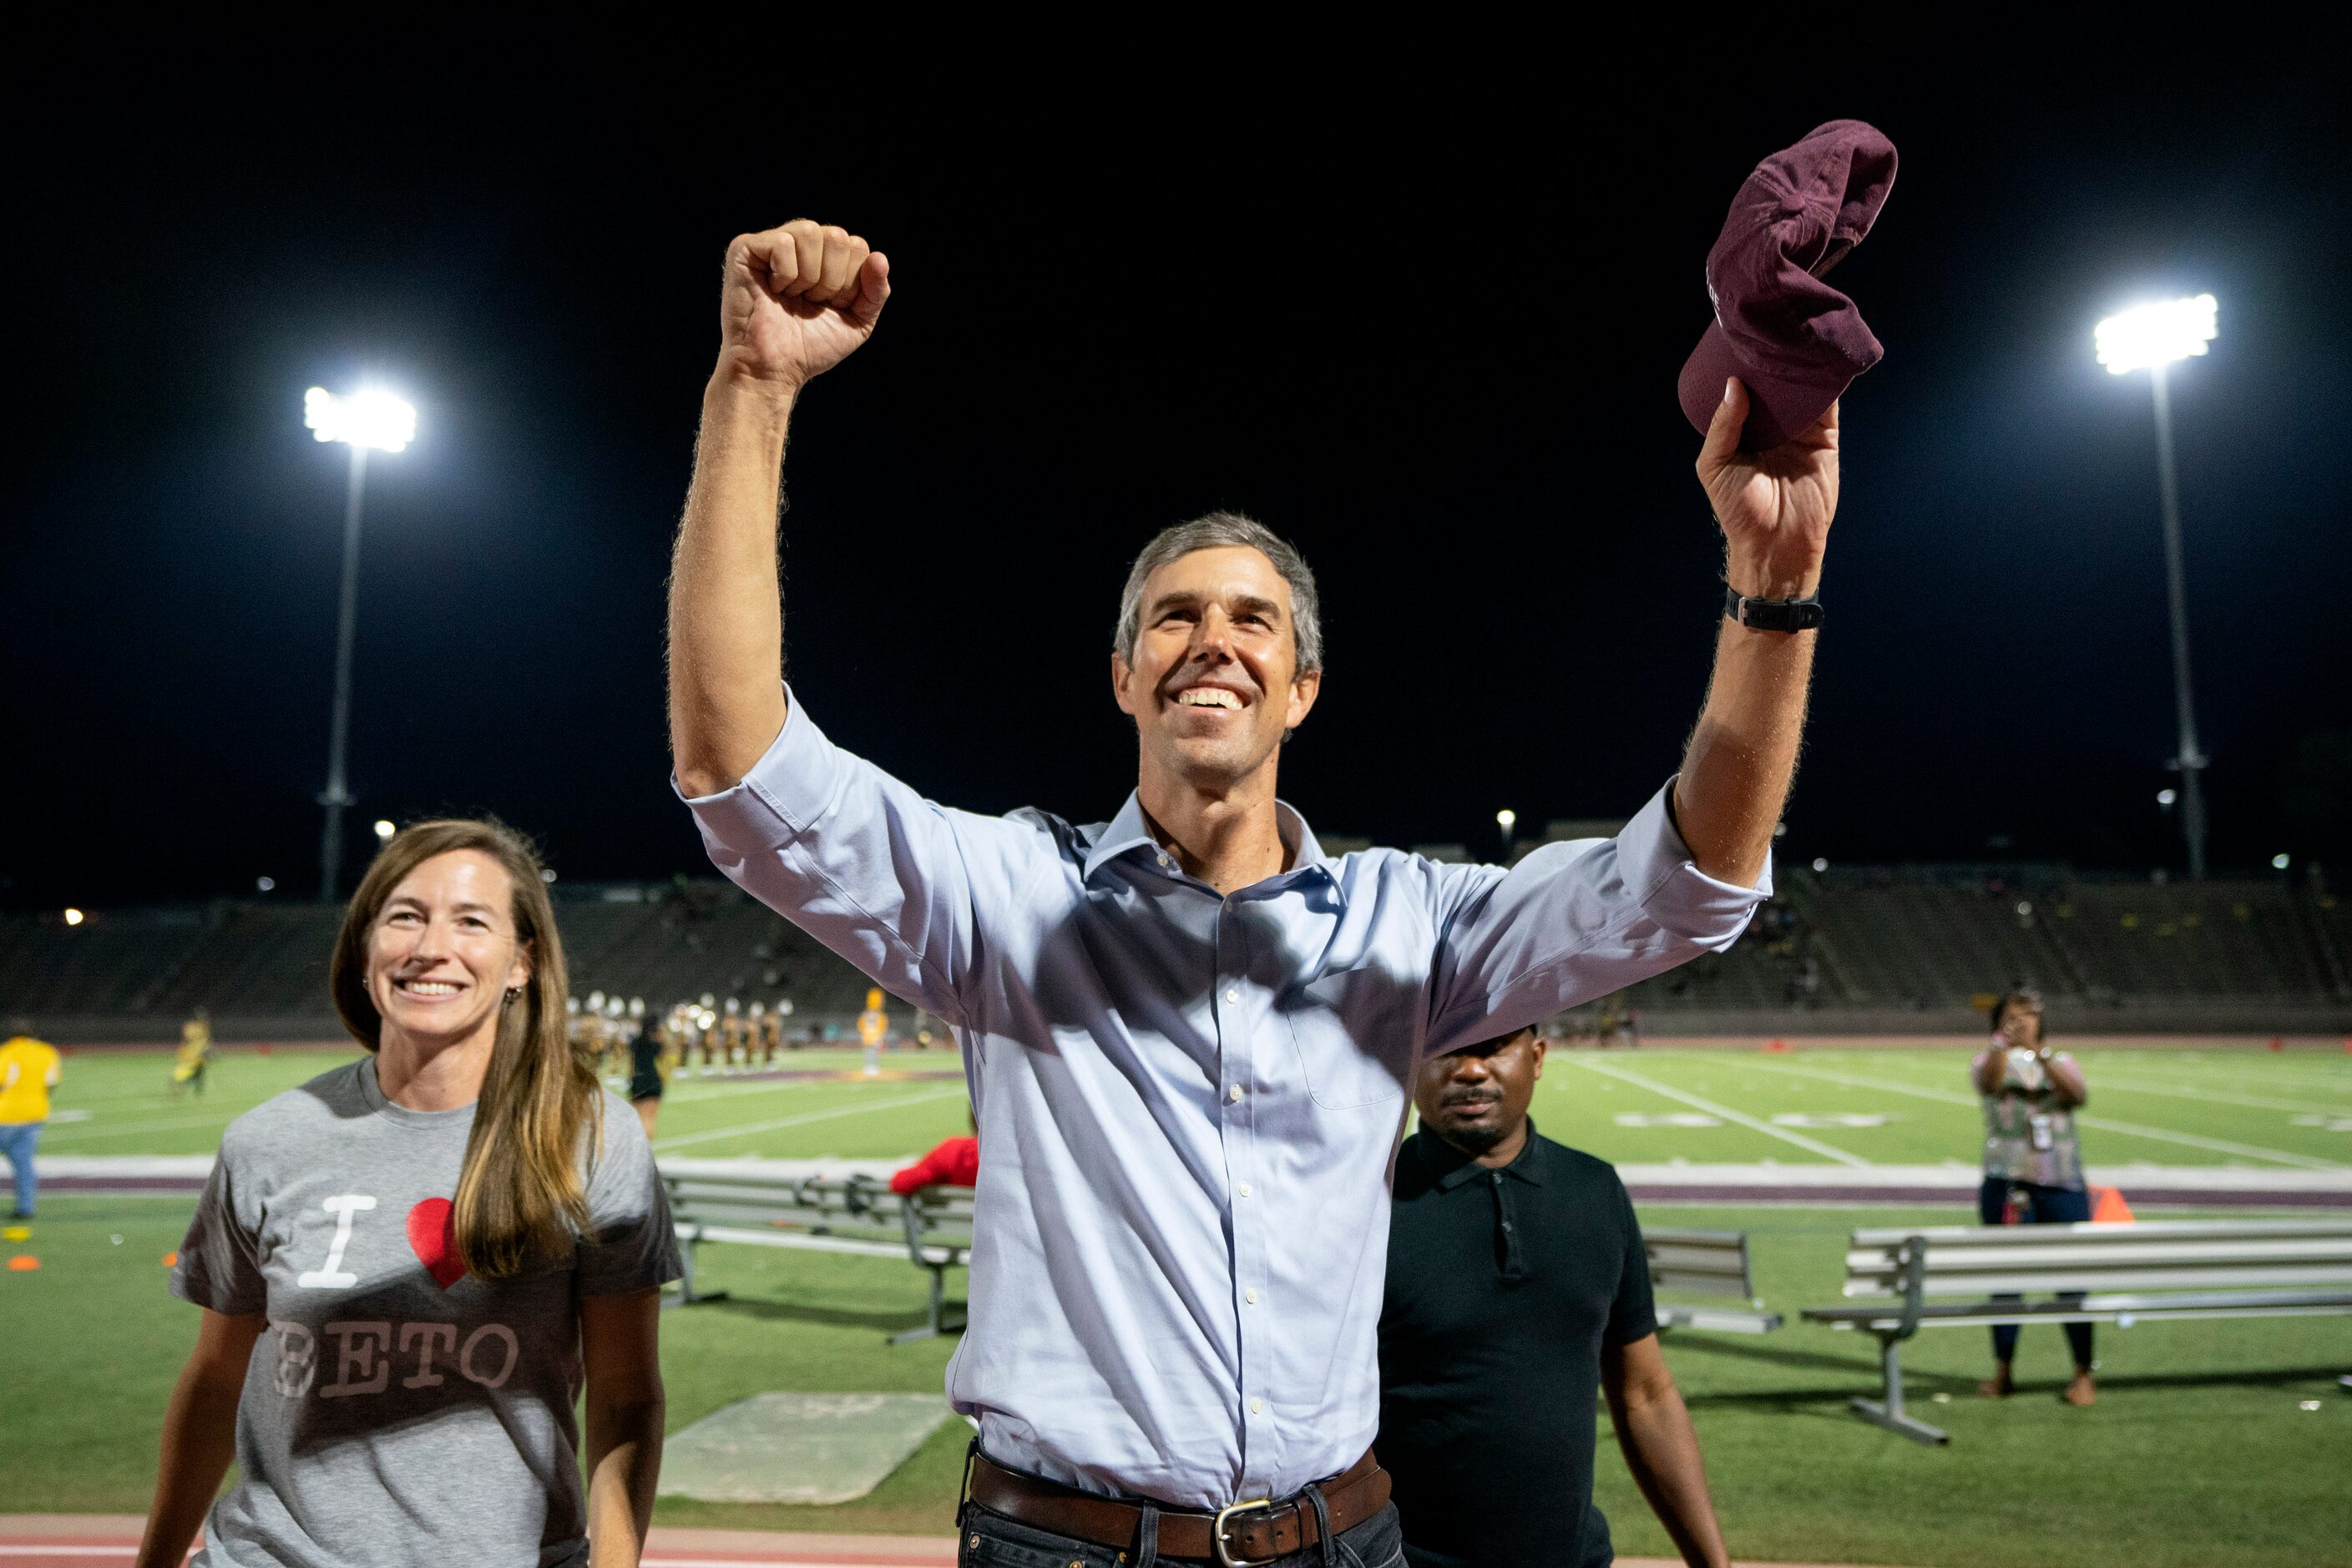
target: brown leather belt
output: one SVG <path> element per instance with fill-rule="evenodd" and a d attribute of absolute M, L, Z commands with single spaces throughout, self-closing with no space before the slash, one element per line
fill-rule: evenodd
<path fill-rule="evenodd" d="M 1316 1511 L 1303 1492 L 1289 1499 L 1241 1500 L 1213 1513 L 1163 1510 L 1159 1512 L 1158 1550 L 1161 1557 L 1213 1562 L 1229 1568 L 1247 1568 L 1317 1546 L 1322 1539 Z M 1137 1545 L 1144 1511 L 1139 1506 L 1069 1488 L 1001 1467 L 975 1450 L 971 1462 L 967 1496 L 982 1507 L 1037 1529 L 1108 1548 L 1126 1549 Z M 1319 1484 L 1334 1536 L 1379 1513 L 1390 1502 L 1391 1480 L 1370 1450 L 1346 1471 Z"/>

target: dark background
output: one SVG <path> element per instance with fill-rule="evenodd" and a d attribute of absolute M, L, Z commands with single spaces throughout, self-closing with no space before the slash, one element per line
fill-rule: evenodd
<path fill-rule="evenodd" d="M 1829 117 L 1869 118 L 1897 142 L 1903 170 L 1877 231 L 1837 274 L 1888 350 L 1846 400 L 1845 495 L 1832 544 L 1811 738 L 1783 850 L 1835 859 L 2043 858 L 2112 868 L 2178 864 L 2178 837 L 2155 803 L 2174 736 L 2147 377 L 2109 377 L 2092 357 L 2092 323 L 2138 299 L 2215 292 L 2221 337 L 2174 375 L 2197 679 L 2218 868 L 2347 850 L 2352 558 L 2340 475 L 2352 402 L 2352 131 L 2333 47 L 2309 37 L 2133 55 L 2055 39 L 1969 57 L 1968 40 L 1849 70 L 1768 71 L 1735 50 L 1708 73 L 1656 50 L 1553 57 L 1504 36 L 1470 49 L 1220 48 L 1142 37 L 1024 73 L 931 37 L 923 61 L 836 77 L 825 44 L 769 43 L 758 29 L 640 47 L 618 37 L 554 54 L 531 35 L 113 40 L 10 67 L 8 459 L 0 479 L 8 637 L 0 901 L 19 907 L 311 889 L 325 755 L 344 457 L 301 428 L 302 389 L 379 380 L 420 405 L 417 443 L 371 465 L 352 754 L 353 862 L 373 817 L 488 809 L 539 836 L 566 879 L 665 876 L 705 864 L 667 784 L 660 637 L 667 552 L 715 338 L 716 263 L 732 233 L 803 214 L 855 226 L 892 256 L 896 295 L 877 339 L 804 400 L 788 467 L 788 656 L 797 690 L 833 735 L 953 805 L 1108 817 L 1133 781 L 1132 743 L 1106 690 L 1109 628 L 1123 567 L 1152 529 L 1216 506 L 1244 509 L 1298 542 L 1322 577 L 1330 669 L 1319 708 L 1286 758 L 1284 792 L 1325 832 L 1493 848 L 1497 805 L 1522 820 L 1627 814 L 1668 774 L 1703 691 L 1720 589 L 1674 377 L 1708 315 L 1699 264 L 1748 166 Z M 910 47 L 919 23 L 865 17 Z"/>

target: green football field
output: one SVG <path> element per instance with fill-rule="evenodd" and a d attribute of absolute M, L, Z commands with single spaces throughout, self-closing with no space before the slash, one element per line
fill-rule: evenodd
<path fill-rule="evenodd" d="M 1976 1100 L 1967 1086 L 1965 1048 L 1767 1051 L 1666 1048 L 1634 1051 L 1562 1050 L 1551 1056 L 1533 1113 L 1545 1133 L 1621 1163 L 1973 1164 L 1980 1129 Z M 2085 1157 L 2095 1164 L 2326 1169 L 2352 1165 L 2352 1055 L 2320 1050 L 2091 1048 L 2079 1051 L 2094 1100 L 2082 1119 Z M 918 1152 L 966 1127 L 959 1058 L 943 1051 L 888 1053 L 883 1078 L 863 1078 L 856 1051 L 806 1051 L 786 1060 L 793 1078 L 686 1077 L 672 1083 L 658 1128 L 657 1152 L 706 1156 L 887 1158 Z M 229 1118 L 352 1056 L 327 1048 L 226 1052 L 201 1098 L 170 1095 L 168 1054 L 86 1051 L 69 1056 L 43 1150 L 51 1154 L 121 1155 L 209 1153 Z"/>
<path fill-rule="evenodd" d="M 1667 1358 L 1691 1403 L 1728 1537 L 1740 1558 L 1910 1565 L 2305 1563 L 2352 1560 L 2352 1397 L 2335 1380 L 2352 1369 L 2352 1318 L 2155 1323 L 2100 1331 L 2101 1402 L 2084 1411 L 2054 1399 L 2067 1360 L 2055 1329 L 2028 1330 L 2018 1363 L 2026 1392 L 1997 1405 L 1973 1394 L 1989 1358 L 1982 1330 L 1928 1331 L 1906 1348 L 1913 1399 L 1954 1437 L 1948 1448 L 1925 1449 L 1855 1420 L 1845 1400 L 1875 1388 L 1874 1342 L 1794 1321 L 1799 1309 L 1837 1300 L 1845 1232 L 1864 1225 L 1957 1222 L 1961 1209 L 1644 1206 L 1645 1222 L 1747 1230 L 1765 1301 L 1792 1322 L 1769 1337 L 1683 1333 L 1667 1339 Z M 131 1512 L 144 1506 L 167 1388 L 194 1331 L 194 1311 L 166 1294 L 162 1259 L 186 1224 L 190 1199 L 55 1195 L 26 1239 L 0 1247 L 41 1267 L 0 1272 L 0 1336 L 10 1371 L 0 1442 L 0 1507 L 16 1510 Z M 1979 1131 L 1961 1049 L 1657 1051 L 1555 1054 L 1537 1104 L 1544 1131 L 1624 1163 L 1932 1165 L 1972 1161 Z M 751 1392 L 938 1390 L 949 1344 L 887 1345 L 887 1333 L 921 1320 L 923 1276 L 894 1260 L 714 1246 L 702 1252 L 703 1282 L 732 1299 L 664 1314 L 664 1355 L 673 1431 Z M 2083 1137 L 2093 1163 L 2314 1172 L 2352 1164 L 2352 1056 L 2216 1049 L 2084 1051 L 2094 1102 Z M 673 1085 L 658 1144 L 680 1155 L 874 1158 L 914 1154 L 965 1123 L 954 1057 L 941 1053 L 891 1054 L 884 1079 L 864 1079 L 853 1053 L 804 1053 L 787 1065 L 818 1076 L 788 1079 L 683 1079 Z M 42 1145 L 54 1156 L 205 1153 L 229 1116 L 348 1057 L 348 1052 L 227 1053 L 202 1100 L 169 1099 L 167 1055 L 82 1052 L 68 1058 L 58 1121 Z M 929 1444 L 866 1500 L 830 1509 L 663 1503 L 657 1517 L 676 1524 L 945 1533 L 968 1429 L 946 1419 Z M 1627 1554 L 1667 1551 L 1605 1435 L 1597 1490 Z"/>

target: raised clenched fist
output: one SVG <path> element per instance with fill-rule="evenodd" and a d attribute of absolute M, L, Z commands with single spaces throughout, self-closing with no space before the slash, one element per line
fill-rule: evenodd
<path fill-rule="evenodd" d="M 887 259 L 860 237 L 802 218 L 771 230 L 739 237 L 730 244 L 725 260 L 721 309 L 721 370 L 792 391 L 839 363 L 871 336 L 889 293 Z"/>

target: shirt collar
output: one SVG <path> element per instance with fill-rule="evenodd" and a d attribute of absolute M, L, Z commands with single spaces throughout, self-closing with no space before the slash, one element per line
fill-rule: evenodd
<path fill-rule="evenodd" d="M 1137 792 L 1131 792 L 1117 815 L 1093 835 L 1094 842 L 1084 861 L 1084 879 L 1091 882 L 1103 866 L 1115 859 L 1139 851 L 1158 858 L 1163 852 L 1150 832 Z M 1289 855 L 1291 868 L 1266 881 L 1277 884 L 1306 874 L 1318 875 L 1330 886 L 1334 897 L 1344 903 L 1344 888 L 1305 818 L 1292 805 L 1276 799 L 1277 831 Z"/>
<path fill-rule="evenodd" d="M 1424 1127 L 1419 1141 L 1423 1147 L 1423 1157 L 1432 1167 L 1434 1185 L 1442 1192 L 1451 1192 L 1491 1171 Z M 1528 1138 L 1521 1151 L 1510 1164 L 1500 1168 L 1500 1173 L 1532 1185 L 1544 1185 L 1545 1154 L 1531 1116 L 1527 1122 Z"/>

